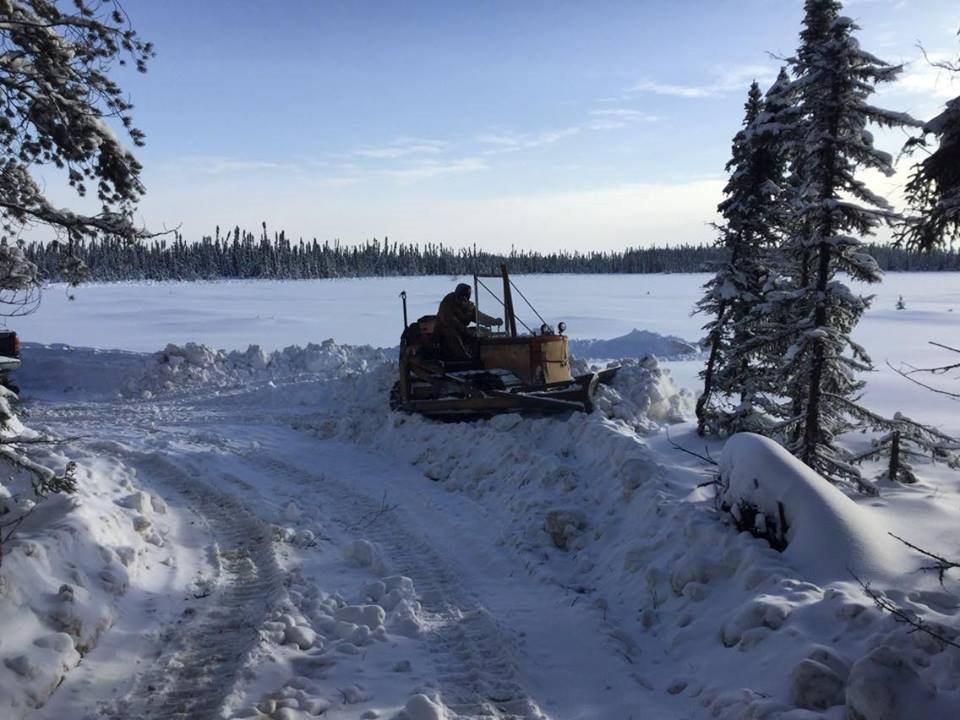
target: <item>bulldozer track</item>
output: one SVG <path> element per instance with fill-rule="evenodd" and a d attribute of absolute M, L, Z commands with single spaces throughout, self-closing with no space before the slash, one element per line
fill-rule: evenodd
<path fill-rule="evenodd" d="M 363 522 L 362 536 L 378 545 L 389 564 L 390 571 L 413 578 L 430 629 L 423 636 L 430 646 L 430 654 L 436 671 L 443 702 L 457 719 L 492 718 L 507 720 L 549 720 L 517 680 L 520 674 L 511 652 L 516 639 L 479 602 L 463 589 L 459 572 L 425 541 L 407 530 L 410 526 L 396 509 L 383 507 L 381 499 L 370 497 L 353 489 L 343 481 L 303 469 L 281 460 L 253 455 L 246 459 L 262 471 L 298 484 L 335 512 L 329 514 L 348 532 L 361 532 L 357 526 L 361 518 L 376 517 L 376 522 Z"/>
<path fill-rule="evenodd" d="M 136 718 L 140 720 L 204 719 L 219 717 L 219 710 L 249 655 L 258 642 L 258 630 L 282 589 L 282 574 L 275 559 L 269 527 L 231 495 L 202 480 L 200 473 L 176 465 L 160 457 L 137 457 L 136 467 L 152 476 L 150 480 L 183 494 L 216 540 L 211 554 L 215 560 L 216 581 L 202 609 L 180 620 L 168 630 L 170 637 L 163 652 L 141 676 L 126 697 L 100 716 L 113 720 Z"/>

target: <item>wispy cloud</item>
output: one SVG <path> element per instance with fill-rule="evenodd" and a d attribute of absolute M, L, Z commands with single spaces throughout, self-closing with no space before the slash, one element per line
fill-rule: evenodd
<path fill-rule="evenodd" d="M 552 144 L 560 140 L 579 134 L 582 129 L 578 126 L 570 126 L 564 128 L 547 130 L 534 133 L 518 133 L 510 131 L 496 131 L 482 134 L 476 138 L 477 142 L 495 147 L 488 152 L 510 152 L 541 147 Z"/>
<path fill-rule="evenodd" d="M 388 170 L 383 173 L 387 176 L 405 182 L 411 182 L 431 179 L 443 176 L 476 172 L 489 169 L 489 165 L 482 158 L 472 157 L 465 157 L 446 161 L 432 160 L 424 160 L 408 167 L 392 170 Z"/>
<path fill-rule="evenodd" d="M 607 130 L 620 128 L 641 123 L 659 122 L 661 117 L 631 108 L 615 107 L 613 108 L 598 108 L 590 111 L 590 120 L 586 125 L 593 130 Z"/>
<path fill-rule="evenodd" d="M 960 80 L 955 73 L 931 65 L 932 62 L 947 62 L 955 60 L 955 54 L 945 53 L 928 53 L 929 62 L 913 63 L 890 89 L 940 99 L 950 99 L 960 94 Z"/>
<path fill-rule="evenodd" d="M 720 97 L 732 92 L 745 90 L 748 84 L 754 80 L 763 83 L 772 82 L 776 75 L 776 69 L 768 65 L 739 65 L 719 68 L 711 73 L 712 77 L 709 82 L 698 84 L 686 84 L 666 83 L 647 78 L 641 79 L 627 90 L 632 93 L 646 93 L 691 99 Z"/>
<path fill-rule="evenodd" d="M 297 165 L 266 160 L 237 158 L 225 156 L 197 155 L 179 157 L 174 164 L 177 168 L 200 174 L 218 175 L 255 172 L 260 171 L 283 170 L 294 169 Z"/>
<path fill-rule="evenodd" d="M 449 144 L 443 141 L 429 140 L 414 138 L 399 138 L 383 146 L 365 146 L 353 151 L 355 155 L 363 158 L 374 159 L 396 159 L 416 155 L 438 155 L 449 148 Z"/>

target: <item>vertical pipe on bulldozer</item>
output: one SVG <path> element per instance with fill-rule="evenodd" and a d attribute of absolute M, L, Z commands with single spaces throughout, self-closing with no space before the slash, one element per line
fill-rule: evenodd
<path fill-rule="evenodd" d="M 399 294 L 402 300 L 403 314 L 404 325 L 402 326 L 405 332 L 409 324 L 408 322 L 407 299 L 407 295 L 405 290 Z"/>
<path fill-rule="evenodd" d="M 473 273 L 473 292 L 475 312 L 474 322 L 476 327 L 479 327 L 479 314 L 480 310 L 479 305 L 480 298 L 479 291 L 479 283 L 477 274 Z"/>
<path fill-rule="evenodd" d="M 503 284 L 504 297 L 505 321 L 509 333 L 511 337 L 517 337 L 516 319 L 512 297 L 511 285 L 506 264 L 502 264 L 501 269 Z"/>

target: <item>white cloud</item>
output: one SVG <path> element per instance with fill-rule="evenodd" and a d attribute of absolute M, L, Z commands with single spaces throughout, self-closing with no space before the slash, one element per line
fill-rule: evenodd
<path fill-rule="evenodd" d="M 615 129 L 639 123 L 657 122 L 662 119 L 655 115 L 631 108 L 615 107 L 617 108 L 599 108 L 590 111 L 591 119 L 587 126 L 593 130 L 602 130 Z"/>
<path fill-rule="evenodd" d="M 530 249 L 613 249 L 639 245 L 710 242 L 715 236 L 708 223 L 717 219 L 714 209 L 721 198 L 723 179 L 701 179 L 675 184 L 629 184 L 559 192 L 530 193 L 489 198 L 478 197 L 452 198 L 444 194 L 426 193 L 402 183 L 386 186 L 375 199 L 376 211 L 372 213 L 370 194 L 352 189 L 325 189 L 299 179 L 284 177 L 266 185 L 253 178 L 208 183 L 202 187 L 171 184 L 158 185 L 146 198 L 142 207 L 143 219 L 152 228 L 180 224 L 187 239 L 210 233 L 216 222 L 254 229 L 265 219 L 272 228 L 285 229 L 289 237 L 332 239 L 353 242 L 387 235 L 393 240 L 422 243 L 433 242 L 466 246 L 473 244 L 494 250 L 509 250 L 510 244 Z M 464 172 L 477 165 L 468 163 L 447 172 Z M 431 172 L 421 167 L 415 175 L 420 177 Z M 438 165 L 432 172 L 443 172 Z"/>
<path fill-rule="evenodd" d="M 960 95 L 960 79 L 957 74 L 941 68 L 935 67 L 927 63 L 914 65 L 897 80 L 890 90 L 899 90 L 907 93 L 947 100 Z M 943 62 L 955 59 L 946 53 L 930 54 L 930 62 Z"/>
<path fill-rule="evenodd" d="M 643 79 L 628 89 L 632 92 L 646 93 L 687 98 L 694 98 L 715 97 L 721 94 L 714 85 L 694 86 L 662 83 L 647 79 Z"/>
<path fill-rule="evenodd" d="M 399 138 L 384 146 L 365 146 L 353 152 L 357 156 L 370 159 L 396 159 L 413 155 L 437 155 L 448 149 L 449 145 L 445 141 L 428 140 L 413 138 Z"/>
<path fill-rule="evenodd" d="M 482 158 L 470 157 L 444 161 L 426 160 L 404 168 L 385 171 L 385 175 L 394 179 L 408 182 L 426 180 L 448 175 L 470 173 L 489 169 L 489 165 Z"/>
<path fill-rule="evenodd" d="M 192 155 L 180 157 L 168 165 L 187 172 L 214 175 L 256 172 L 260 171 L 289 170 L 296 168 L 294 164 L 263 160 L 245 159 L 223 156 Z"/>
<path fill-rule="evenodd" d="M 552 144 L 560 140 L 579 134 L 582 129 L 578 126 L 571 126 L 564 128 L 547 130 L 534 133 L 518 133 L 510 131 L 498 131 L 481 134 L 475 140 L 481 144 L 494 146 L 495 149 L 487 152 L 511 152 L 520 150 L 537 148 Z"/>
<path fill-rule="evenodd" d="M 639 81 L 627 90 L 633 93 L 650 93 L 660 95 L 694 99 L 701 98 L 719 97 L 735 91 L 745 91 L 754 79 L 762 85 L 772 83 L 776 75 L 776 69 L 770 65 L 749 64 L 751 65 L 722 66 L 713 70 L 711 81 L 700 84 L 683 84 L 665 83 L 646 78 Z"/>

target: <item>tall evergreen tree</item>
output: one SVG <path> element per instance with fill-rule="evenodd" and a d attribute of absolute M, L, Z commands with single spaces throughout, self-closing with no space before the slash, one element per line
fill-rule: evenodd
<path fill-rule="evenodd" d="M 750 86 L 742 127 L 733 140 L 732 157 L 726 167 L 731 176 L 724 190 L 726 197 L 717 208 L 724 220 L 719 227 L 718 244 L 726 250 L 726 260 L 717 273 L 705 286 L 705 295 L 696 309 L 713 317 L 703 328 L 707 331 L 708 359 L 703 373 L 704 389 L 696 405 L 699 432 L 730 433 L 744 430 L 761 431 L 764 421 L 757 404 L 761 404 L 762 384 L 755 382 L 751 372 L 752 357 L 746 350 L 754 331 L 752 320 L 756 306 L 761 302 L 771 269 L 770 250 L 778 243 L 785 216 L 782 198 L 785 161 L 781 139 L 773 129 L 781 110 L 780 100 L 787 78 L 783 73 L 764 98 L 756 81 Z M 735 395 L 740 397 L 731 405 L 729 398 Z"/>
<path fill-rule="evenodd" d="M 835 443 L 836 436 L 855 427 L 865 414 L 856 401 L 863 384 L 856 374 L 873 368 L 868 353 L 849 336 L 870 302 L 869 298 L 856 295 L 836 276 L 840 271 L 859 281 L 878 282 L 882 275 L 878 265 L 857 237 L 873 234 L 879 225 L 892 222 L 897 218 L 887 200 L 871 191 L 855 174 L 864 167 L 892 175 L 892 156 L 875 148 L 868 124 L 893 127 L 917 124 L 909 116 L 882 109 L 867 103 L 879 83 L 893 81 L 901 70 L 862 50 L 853 33 L 860 28 L 849 18 L 841 16 L 839 0 L 806 0 L 801 47 L 795 62 L 797 94 L 804 117 L 804 135 L 799 160 L 802 178 L 796 219 L 804 234 L 793 239 L 786 248 L 788 256 L 800 267 L 797 290 L 781 299 L 786 312 L 780 323 L 780 335 L 792 339 L 784 361 L 782 383 L 792 416 L 786 424 L 791 452 L 830 480 L 851 482 L 869 490 L 849 461 L 849 454 Z"/>

